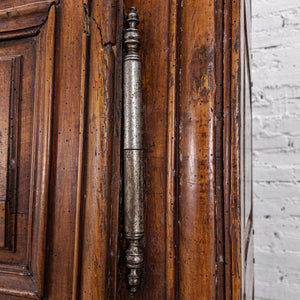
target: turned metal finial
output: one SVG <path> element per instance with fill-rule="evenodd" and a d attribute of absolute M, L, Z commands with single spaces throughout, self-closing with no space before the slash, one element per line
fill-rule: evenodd
<path fill-rule="evenodd" d="M 136 28 L 139 23 L 139 19 L 136 8 L 135 7 L 131 7 L 126 19 L 129 27 L 126 29 L 124 37 L 124 41 L 126 48 L 129 53 L 133 52 L 137 52 L 138 49 L 140 45 L 140 33 L 138 29 Z"/>

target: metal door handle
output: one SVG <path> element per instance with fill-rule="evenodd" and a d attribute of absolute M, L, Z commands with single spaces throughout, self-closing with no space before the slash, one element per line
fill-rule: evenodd
<path fill-rule="evenodd" d="M 127 52 L 124 61 L 124 142 L 123 146 L 124 154 L 124 213 L 125 237 L 128 241 L 129 245 L 126 251 L 126 265 L 129 270 L 128 281 L 131 292 L 135 292 L 140 282 L 140 274 L 143 262 L 143 252 L 140 244 L 144 234 L 143 190 L 144 179 L 143 154 L 143 115 L 142 111 L 143 107 L 142 101 L 141 64 L 140 58 L 137 52 L 140 45 L 140 31 L 136 28 L 139 23 L 139 19 L 135 7 L 131 7 L 127 17 L 128 27 L 125 32 L 124 41 Z"/>

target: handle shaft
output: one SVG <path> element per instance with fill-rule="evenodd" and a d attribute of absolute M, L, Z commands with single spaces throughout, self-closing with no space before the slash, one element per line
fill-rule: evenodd
<path fill-rule="evenodd" d="M 124 213 L 125 237 L 129 243 L 128 249 L 126 251 L 126 265 L 129 270 L 128 281 L 131 292 L 135 292 L 140 282 L 140 274 L 143 262 L 143 253 L 140 244 L 140 242 L 144 235 L 143 188 L 144 177 L 143 164 L 143 126 L 141 76 L 141 63 L 140 58 L 137 52 L 140 45 L 140 32 L 136 27 L 139 22 L 135 7 L 132 7 L 127 17 L 129 28 L 125 30 L 124 41 L 127 51 L 124 61 L 124 141 L 123 149 L 124 151 Z"/>

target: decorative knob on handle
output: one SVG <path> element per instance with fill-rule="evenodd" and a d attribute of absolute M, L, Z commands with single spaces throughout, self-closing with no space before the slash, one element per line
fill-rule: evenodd
<path fill-rule="evenodd" d="M 127 16 L 127 20 L 129 28 L 126 29 L 124 37 L 124 41 L 126 48 L 128 52 L 137 52 L 138 49 L 140 45 L 140 33 L 138 29 L 136 28 L 139 23 L 139 19 L 135 7 L 131 7 L 130 10 L 129 14 Z"/>

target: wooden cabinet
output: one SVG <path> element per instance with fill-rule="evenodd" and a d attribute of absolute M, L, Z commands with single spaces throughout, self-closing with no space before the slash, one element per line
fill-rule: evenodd
<path fill-rule="evenodd" d="M 2 86 L 0 96 L 0 299 L 73 299 L 253 299 L 253 233 L 252 218 L 251 125 L 250 18 L 251 6 L 249 1 L 189 0 L 184 1 L 134 0 L 117 1 L 113 0 L 43 0 L 3 0 L 0 4 L 0 77 Z M 123 96 L 123 34 L 126 27 L 125 14 L 131 6 L 136 6 L 140 21 L 141 45 L 139 52 L 142 66 L 144 169 L 144 237 L 141 244 L 144 258 L 140 285 L 135 293 L 131 294 L 128 284 L 125 254 L 127 247 L 124 231 Z"/>

